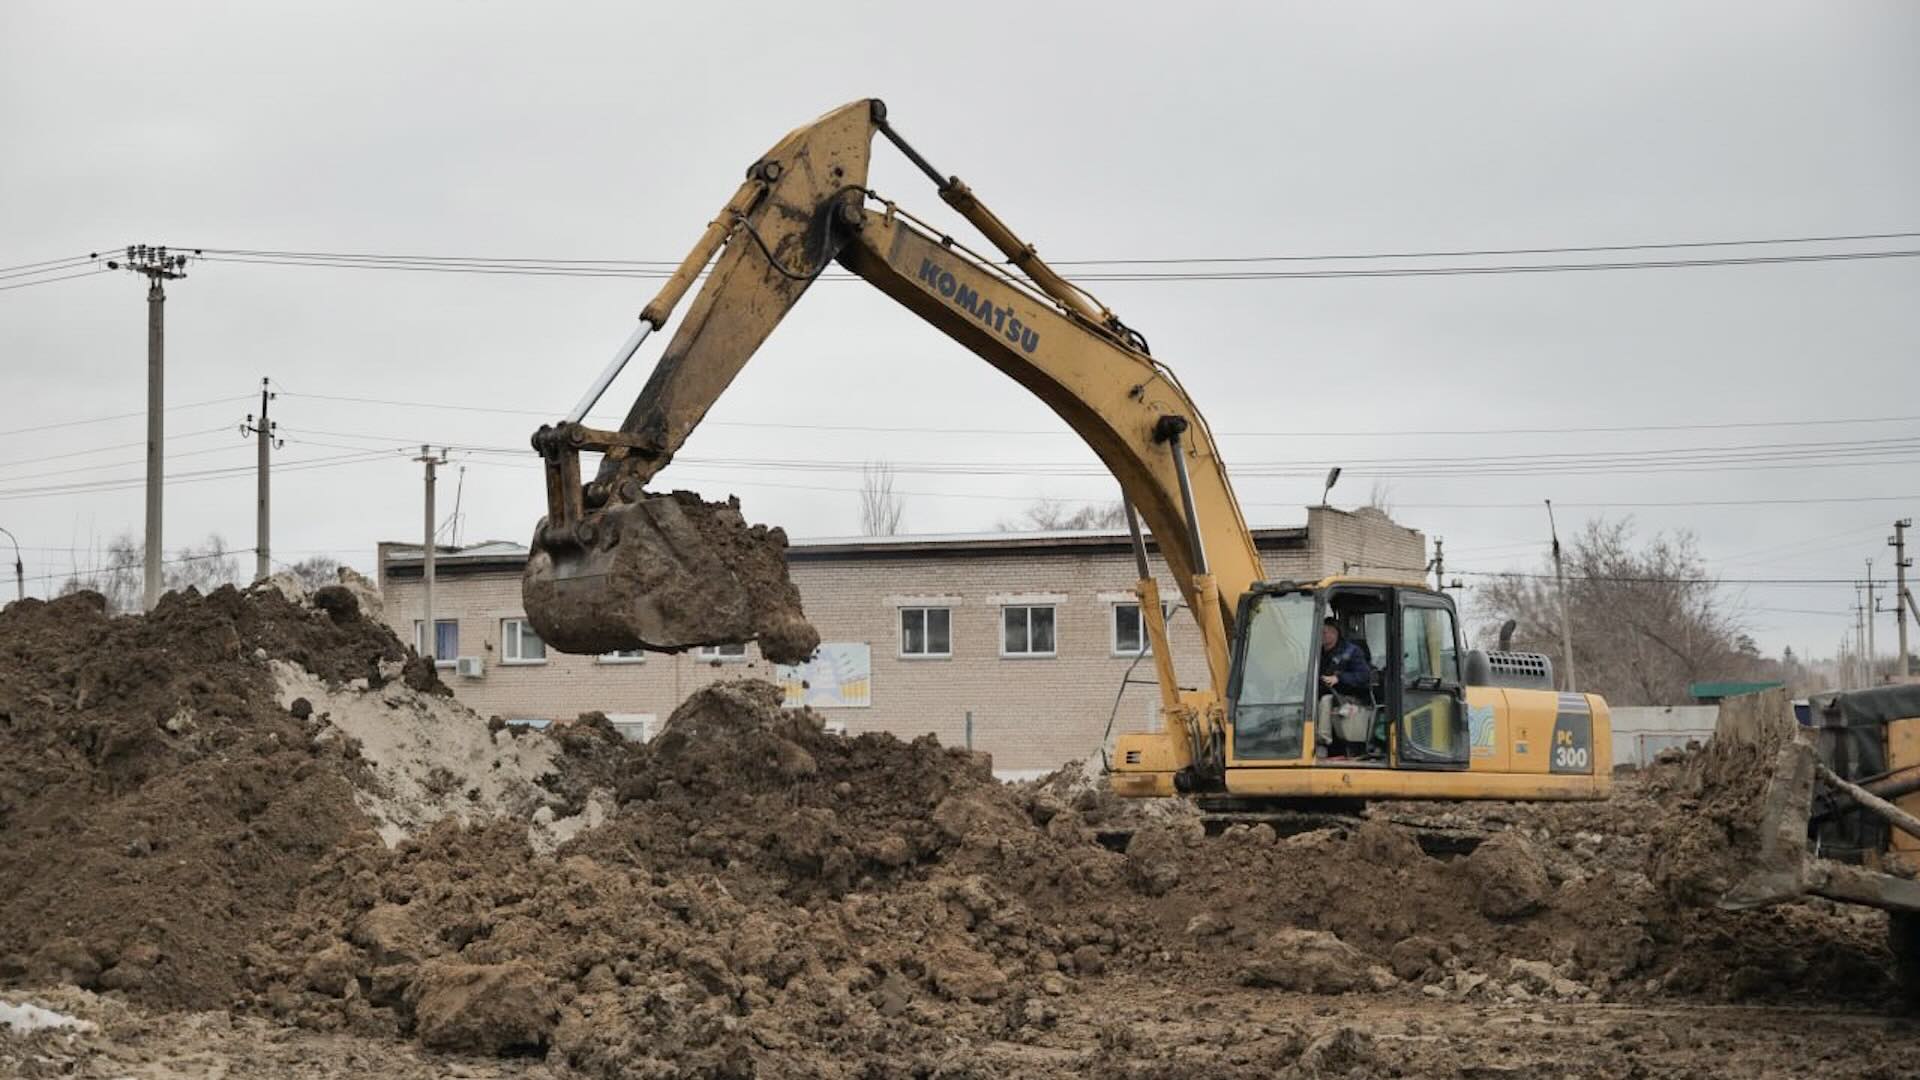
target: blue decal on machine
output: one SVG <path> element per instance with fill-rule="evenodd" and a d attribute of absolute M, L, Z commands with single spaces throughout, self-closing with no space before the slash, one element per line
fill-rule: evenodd
<path fill-rule="evenodd" d="M 1468 705 L 1468 714 L 1472 751 L 1473 757 L 1492 757 L 1495 752 L 1497 731 L 1496 712 L 1492 705 Z"/>

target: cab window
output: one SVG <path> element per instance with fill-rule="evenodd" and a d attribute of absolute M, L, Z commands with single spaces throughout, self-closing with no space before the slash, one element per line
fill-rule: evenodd
<path fill-rule="evenodd" d="M 1400 731 L 1399 756 L 1401 763 L 1464 767 L 1469 749 L 1461 692 L 1462 683 L 1453 612 L 1444 607 L 1409 604 L 1402 609 L 1400 643 Z"/>
<path fill-rule="evenodd" d="M 1236 755 L 1243 758 L 1290 759 L 1300 757 L 1306 711 L 1310 701 L 1310 671 L 1317 649 L 1313 597 L 1302 593 L 1256 596 L 1248 616 L 1233 714 Z"/>
<path fill-rule="evenodd" d="M 1461 680 L 1452 612 L 1444 608 L 1430 607 L 1406 607 L 1403 612 L 1402 639 L 1402 677 L 1409 682 L 1418 678 L 1439 678 L 1443 683 L 1458 684 Z"/>

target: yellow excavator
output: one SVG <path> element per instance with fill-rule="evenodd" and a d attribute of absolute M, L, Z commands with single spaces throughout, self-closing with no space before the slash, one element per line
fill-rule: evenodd
<path fill-rule="evenodd" d="M 1120 483 L 1140 573 L 1137 590 L 1162 697 L 1160 730 L 1118 738 L 1110 781 L 1125 797 L 1191 796 L 1225 805 L 1244 800 L 1269 805 L 1375 799 L 1603 799 L 1609 792 L 1612 763 L 1608 706 L 1596 695 L 1556 692 L 1546 657 L 1465 650 L 1455 606 L 1445 593 L 1397 582 L 1340 577 L 1311 582 L 1269 581 L 1208 425 L 1171 370 L 1151 354 L 1145 337 L 1087 292 L 1056 273 L 958 178 L 940 173 L 893 129 L 882 101 L 849 103 L 790 133 L 747 168 L 746 178 L 639 318 L 639 325 L 568 416 L 533 437 L 547 467 L 548 513 L 536 529 L 523 589 L 529 618 L 551 646 L 579 653 L 634 647 L 668 651 L 756 636 L 771 659 L 802 660 L 817 639 L 796 629 L 797 599 L 780 565 L 769 583 L 766 535 L 704 516 L 697 500 L 645 490 L 751 356 L 822 271 L 838 263 L 1033 392 L 1082 437 Z M 869 154 L 876 133 L 894 144 L 1003 258 L 988 258 L 920 220 L 868 187 Z M 705 281 L 619 430 L 590 428 L 584 418 L 636 351 L 702 276 Z M 1150 572 L 1143 522 L 1198 629 L 1207 667 L 1198 689 L 1180 690 L 1157 581 Z M 1326 690 L 1321 636 L 1339 637 L 1365 653 L 1365 684 Z M 603 454 L 596 476 L 583 483 L 580 453 Z"/>

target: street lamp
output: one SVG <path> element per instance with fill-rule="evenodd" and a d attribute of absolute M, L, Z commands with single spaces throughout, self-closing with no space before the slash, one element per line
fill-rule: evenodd
<path fill-rule="evenodd" d="M 1337 466 L 1330 469 L 1325 480 L 1321 506 L 1327 506 L 1331 489 L 1337 482 L 1343 470 Z"/>
<path fill-rule="evenodd" d="M 12 543 L 15 551 L 15 568 L 17 599 L 24 600 L 25 596 L 24 589 L 24 569 L 20 554 L 20 549 L 16 538 L 6 529 L 0 527 L 0 534 L 4 534 Z"/>

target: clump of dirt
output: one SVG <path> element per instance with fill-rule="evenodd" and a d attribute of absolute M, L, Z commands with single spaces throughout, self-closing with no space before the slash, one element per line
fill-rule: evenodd
<path fill-rule="evenodd" d="M 1769 787 L 1794 737 L 1796 724 L 1783 690 L 1726 699 L 1716 734 L 1702 750 L 1686 757 L 1665 787 L 1671 800 L 1656 822 L 1649 854 L 1649 872 L 1664 894 L 1679 906 L 1715 905 L 1759 870 L 1793 879 L 1800 873 L 1806 825 L 1806 799 L 1801 799 L 1798 813 L 1787 812 L 1777 824 L 1798 835 L 1770 836 L 1765 818 Z"/>
<path fill-rule="evenodd" d="M 307 725 L 280 706 L 267 657 L 291 658 L 326 680 L 383 682 L 398 671 L 407 656 L 387 629 L 353 615 L 337 619 L 268 591 L 246 595 L 228 586 L 203 597 L 192 591 L 168 594 L 147 616 L 110 617 L 98 593 L 16 602 L 0 614 L 0 835 L 0 882 L 0 980 L 54 980 L 120 991 L 163 1005 L 224 1005 L 234 992 L 238 950 L 287 912 L 310 867 L 340 844 L 371 837 L 353 799 L 353 777 L 362 769 L 348 744 L 315 740 Z"/>
<path fill-rule="evenodd" d="M 586 654 L 640 648 L 674 652 L 697 646 L 757 640 L 762 653 L 774 663 L 803 663 L 819 646 L 818 634 L 804 616 L 798 590 L 787 576 L 785 531 L 745 522 L 737 498 L 710 504 L 693 492 L 677 491 L 609 505 L 589 518 L 593 541 L 587 549 L 552 544 L 537 536 L 523 579 L 523 604 L 541 639 L 563 652 Z"/>
<path fill-rule="evenodd" d="M 1062 811 L 1070 811 L 1059 828 L 1086 826 L 1098 832 L 1117 832 L 1170 821 L 1199 818 L 1201 812 L 1189 800 L 1123 798 L 1112 793 L 1105 764 L 1097 755 L 1064 764 L 1044 777 L 1025 783 L 1024 790 L 1032 812 L 1045 824 Z"/>

